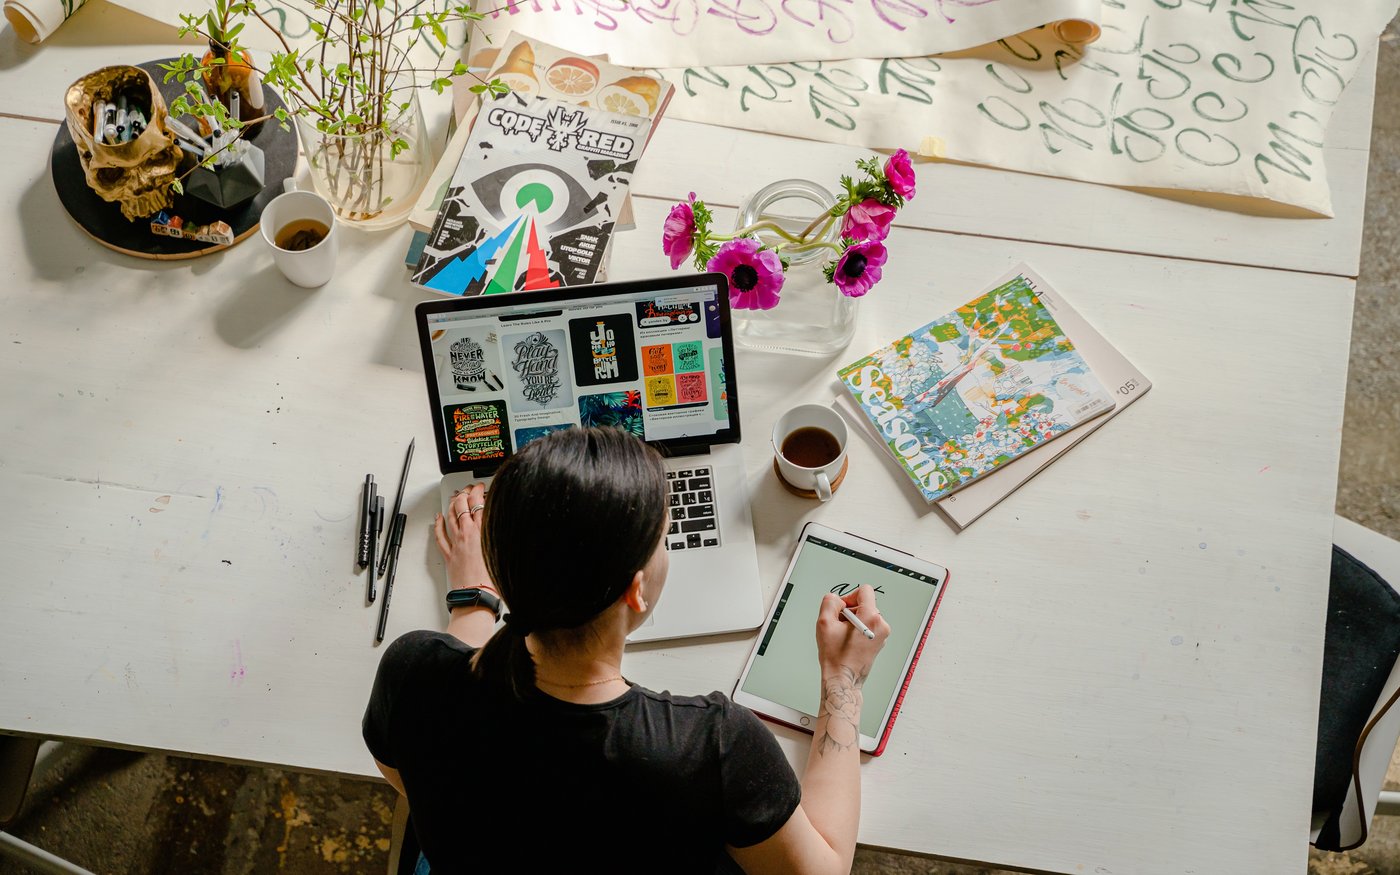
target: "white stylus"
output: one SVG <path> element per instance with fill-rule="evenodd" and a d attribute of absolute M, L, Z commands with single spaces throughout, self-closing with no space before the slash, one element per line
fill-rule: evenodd
<path fill-rule="evenodd" d="M 873 639 L 875 635 L 855 614 L 849 607 L 844 607 L 841 612 L 867 639 Z"/>

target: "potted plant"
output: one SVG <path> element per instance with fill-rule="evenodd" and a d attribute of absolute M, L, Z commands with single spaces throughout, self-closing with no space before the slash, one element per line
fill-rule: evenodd
<path fill-rule="evenodd" d="M 419 88 L 430 87 L 440 94 L 457 76 L 473 76 L 472 92 L 505 93 L 507 85 L 474 77 L 462 60 L 449 61 L 449 28 L 471 27 L 484 16 L 469 6 L 444 0 L 284 0 L 283 6 L 306 17 L 311 35 L 309 44 L 293 47 L 281 30 L 249 0 L 215 0 L 208 12 L 182 15 L 181 36 L 195 35 L 207 41 L 209 49 L 199 57 L 190 52 L 162 66 L 167 81 L 183 81 L 186 92 L 171 103 L 171 113 L 205 119 L 211 127 L 242 132 L 271 118 L 285 128 L 296 123 L 316 190 L 331 203 L 340 219 L 366 227 L 387 227 L 403 221 L 431 172 L 433 160 L 417 95 Z M 238 40 L 250 20 L 273 34 L 280 45 L 263 65 Z M 286 106 L 270 114 L 258 114 L 261 83 L 278 90 Z M 239 119 L 229 112 L 233 94 L 238 94 Z M 218 148 L 229 148 L 233 138 L 225 138 Z"/>

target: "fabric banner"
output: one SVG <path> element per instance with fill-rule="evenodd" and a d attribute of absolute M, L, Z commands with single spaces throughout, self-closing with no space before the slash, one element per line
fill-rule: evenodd
<path fill-rule="evenodd" d="M 970 48 L 1045 25 L 1067 41 L 1083 44 L 1097 38 L 1105 1 L 1099 0 L 522 0 L 492 12 L 487 4 L 477 8 L 489 13 L 487 31 L 501 33 L 511 30 L 585 54 L 607 55 L 614 64 L 648 67 L 743 64 L 936 54 Z"/>
<path fill-rule="evenodd" d="M 1396 11 L 1398 0 L 1358 0 L 1340 7 L 1320 0 L 1125 0 L 1104 4 L 1101 39 L 1088 46 L 1066 42 L 1046 27 L 966 52 L 921 57 L 670 68 L 660 71 L 678 86 L 668 117 L 878 148 L 906 148 L 929 156 L 1106 184 L 1208 191 L 1261 198 L 1331 216 L 1323 146 L 1334 105 Z"/>

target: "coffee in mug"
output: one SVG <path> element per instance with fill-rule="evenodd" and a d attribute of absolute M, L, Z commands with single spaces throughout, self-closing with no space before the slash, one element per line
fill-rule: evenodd
<path fill-rule="evenodd" d="M 796 494 L 828 501 L 844 478 L 848 462 L 846 448 L 848 433 L 844 419 L 833 409 L 819 404 L 804 404 L 790 409 L 779 416 L 773 427 L 772 445 L 775 456 L 774 468 L 781 481 Z"/>
<path fill-rule="evenodd" d="M 841 446 L 837 437 L 825 429 L 817 426 L 804 426 L 793 431 L 783 439 L 780 449 L 781 455 L 793 464 L 806 468 L 820 468 L 834 461 L 841 454 Z"/>
<path fill-rule="evenodd" d="M 312 192 L 289 189 L 266 205 L 260 217 L 260 232 L 271 250 L 274 263 L 287 279 L 299 286 L 310 288 L 321 286 L 330 280 L 334 273 L 338 249 L 338 237 L 334 212 L 327 200 Z"/>
<path fill-rule="evenodd" d="M 283 226 L 275 235 L 274 246 L 289 251 L 302 251 L 310 249 L 322 242 L 329 233 L 327 225 L 314 219 L 305 218 L 294 220 Z"/>

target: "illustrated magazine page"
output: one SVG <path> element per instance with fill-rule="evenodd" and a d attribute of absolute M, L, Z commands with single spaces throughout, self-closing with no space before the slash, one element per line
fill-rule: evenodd
<path fill-rule="evenodd" d="M 1058 436 L 1114 408 L 1113 400 L 1037 293 L 1035 284 L 1024 272 L 957 309 L 838 371 L 838 378 L 891 453 L 928 502 L 934 502 Z"/>

